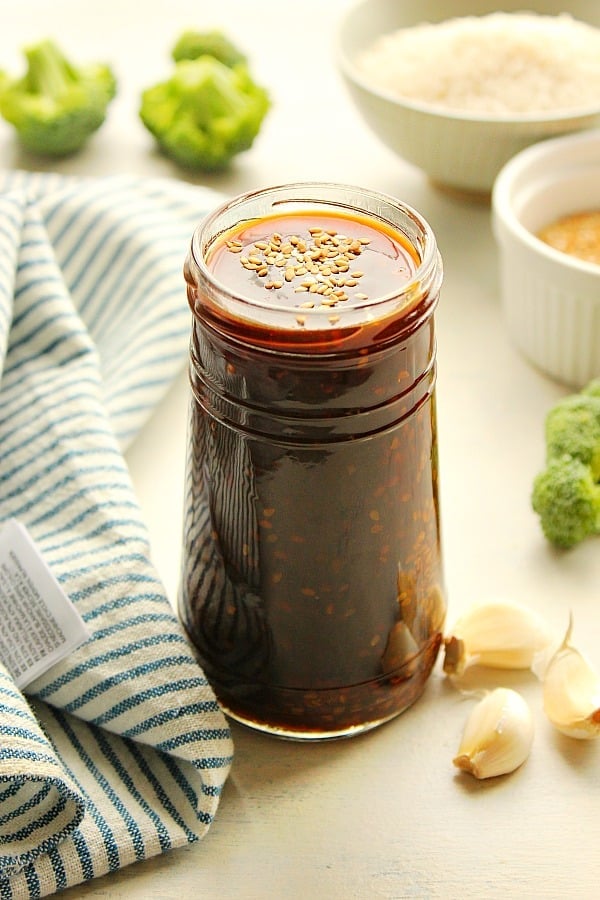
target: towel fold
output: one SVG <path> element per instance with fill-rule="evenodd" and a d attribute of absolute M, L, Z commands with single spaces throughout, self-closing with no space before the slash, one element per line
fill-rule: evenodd
<path fill-rule="evenodd" d="M 181 268 L 194 226 L 219 199 L 209 191 L 166 180 L 146 180 L 120 176 L 97 179 L 14 172 L 0 176 L 0 524 L 12 517 L 26 527 L 47 565 L 87 625 L 92 637 L 20 692 L 9 672 L 0 666 L 0 897 L 39 898 L 204 836 L 213 818 L 233 757 L 228 725 L 185 637 L 152 563 L 148 539 L 123 454 L 186 361 L 190 323 Z"/>

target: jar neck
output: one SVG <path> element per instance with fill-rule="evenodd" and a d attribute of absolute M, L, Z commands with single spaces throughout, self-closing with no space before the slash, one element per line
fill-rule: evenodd
<path fill-rule="evenodd" d="M 273 348 L 278 352 L 303 354 L 353 352 L 361 346 L 366 347 L 397 340 L 419 327 L 432 313 L 438 297 L 442 276 L 442 264 L 433 234 L 428 224 L 411 208 L 388 196 L 350 186 L 312 183 L 281 186 L 244 195 L 222 206 L 203 221 L 194 234 L 185 269 L 190 307 L 196 319 L 205 321 L 215 331 L 251 345 Z M 215 247 L 238 223 L 253 223 L 276 213 L 279 217 L 297 215 L 299 209 L 317 216 L 345 214 L 350 222 L 352 213 L 361 216 L 378 228 L 398 235 L 398 239 L 411 249 L 414 265 L 408 277 L 396 277 L 385 293 L 351 303 L 339 303 L 333 311 L 324 303 L 299 314 L 299 308 L 280 305 L 276 291 L 258 297 L 245 294 L 239 284 L 233 286 L 218 279 L 208 261 Z"/>
<path fill-rule="evenodd" d="M 425 323 L 401 340 L 363 354 L 278 354 L 256 347 L 237 344 L 198 321 L 193 326 L 190 350 L 190 380 L 195 400 L 210 417 L 237 431 L 290 445 L 313 444 L 325 445 L 341 441 L 366 439 L 395 427 L 406 421 L 434 396 L 436 376 L 434 319 L 430 315 Z"/>

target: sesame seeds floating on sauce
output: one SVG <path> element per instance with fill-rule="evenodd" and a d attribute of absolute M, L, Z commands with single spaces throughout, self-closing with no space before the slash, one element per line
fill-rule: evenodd
<path fill-rule="evenodd" d="M 308 240 L 296 234 L 291 234 L 284 239 L 280 233 L 274 232 L 265 240 L 256 242 L 249 256 L 241 255 L 240 262 L 244 268 L 265 278 L 264 288 L 277 290 L 283 287 L 284 281 L 292 285 L 295 293 L 308 293 L 317 296 L 300 304 L 300 308 L 313 308 L 319 306 L 331 307 L 348 299 L 348 289 L 358 284 L 364 272 L 356 271 L 349 274 L 351 267 L 371 239 L 364 237 L 358 239 L 338 234 L 334 229 L 324 230 L 319 227 L 310 227 Z M 233 252 L 241 252 L 243 248 L 238 239 L 227 243 L 228 249 Z M 283 272 L 283 279 L 271 276 L 273 270 Z M 367 294 L 361 294 L 361 298 L 368 299 Z"/>
<path fill-rule="evenodd" d="M 412 277 L 419 263 L 415 250 L 402 235 L 367 217 L 352 217 L 330 212 L 314 212 L 271 217 L 244 224 L 214 247 L 208 261 L 210 268 L 221 282 L 253 302 L 266 306 L 287 307 L 293 312 L 296 326 L 304 327 L 313 311 L 332 313 L 326 317 L 331 325 L 336 325 L 342 316 L 344 307 L 366 305 L 382 297 L 399 293 Z"/>

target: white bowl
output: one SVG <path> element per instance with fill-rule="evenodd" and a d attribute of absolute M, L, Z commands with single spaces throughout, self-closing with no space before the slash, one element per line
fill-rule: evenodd
<path fill-rule="evenodd" d="M 440 0 L 362 0 L 345 14 L 340 22 L 335 44 L 336 60 L 351 97 L 365 121 L 379 138 L 402 158 L 425 171 L 434 182 L 462 191 L 489 194 L 499 169 L 514 155 L 527 146 L 550 137 L 600 125 L 600 96 L 594 107 L 561 114 L 508 117 L 447 111 L 399 98 L 369 84 L 358 70 L 357 61 L 359 54 L 381 35 L 425 22 L 435 23 L 451 18 L 487 14 L 498 11 L 498 0 L 455 0 L 451 5 Z M 505 12 L 527 11 L 545 15 L 558 15 L 566 10 L 572 17 L 600 28 L 600 3 L 585 0 L 526 0 L 505 0 L 500 7 Z"/>
<path fill-rule="evenodd" d="M 600 266 L 554 249 L 536 236 L 540 229 L 560 217 L 584 211 L 600 210 L 600 129 L 584 133 L 548 140 L 522 151 L 504 166 L 497 178 L 492 191 L 492 227 L 498 244 L 500 289 L 505 320 L 511 338 L 526 358 L 545 373 L 570 387 L 580 388 L 600 374 Z"/>

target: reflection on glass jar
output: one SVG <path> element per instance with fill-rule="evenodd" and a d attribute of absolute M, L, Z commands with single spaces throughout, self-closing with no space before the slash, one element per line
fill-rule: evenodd
<path fill-rule="evenodd" d="M 282 736 L 308 740 L 345 736 L 371 728 L 399 714 L 421 694 L 438 653 L 445 612 L 441 554 L 435 402 L 435 342 L 433 314 L 443 273 L 432 230 L 416 212 L 391 198 L 349 186 L 300 183 L 244 195 L 215 211 L 196 229 L 185 268 L 192 319 L 190 379 L 191 387 L 180 615 L 224 711 L 247 725 Z"/>

